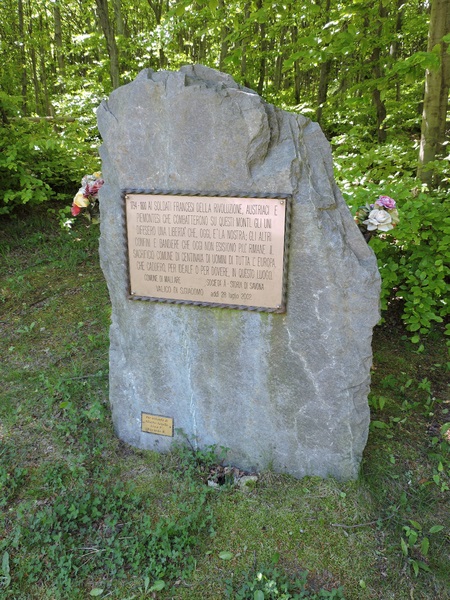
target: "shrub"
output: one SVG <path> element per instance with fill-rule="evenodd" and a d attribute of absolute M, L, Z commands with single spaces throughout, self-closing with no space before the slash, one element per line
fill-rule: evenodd
<path fill-rule="evenodd" d="M 425 188 L 420 188 L 414 178 L 394 178 L 377 184 L 372 182 L 352 189 L 348 185 L 344 193 L 353 213 L 359 206 L 369 202 L 374 202 L 380 194 L 387 194 L 396 200 L 401 222 L 395 229 L 382 236 L 373 237 L 370 244 L 376 254 L 382 279 L 381 307 L 384 312 L 394 300 L 401 300 L 403 304 L 402 319 L 408 331 L 412 333 L 412 341 L 416 343 L 420 341 L 420 335 L 429 333 L 434 323 L 443 323 L 450 312 L 448 300 L 450 256 L 450 217 L 448 211 L 447 191 L 443 190 L 429 191 Z M 450 326 L 446 330 L 450 335 Z"/>
<path fill-rule="evenodd" d="M 0 214 L 10 214 L 20 205 L 34 206 L 50 200 L 60 199 L 67 202 L 79 187 L 80 174 L 97 166 L 97 161 L 87 153 L 83 155 L 79 150 L 81 132 L 76 123 L 55 126 L 45 121 L 36 123 L 18 118 L 0 126 Z M 86 167 L 86 162 L 93 165 Z"/>

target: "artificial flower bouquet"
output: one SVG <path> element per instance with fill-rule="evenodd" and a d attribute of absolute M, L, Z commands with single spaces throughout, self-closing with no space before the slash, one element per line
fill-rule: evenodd
<path fill-rule="evenodd" d="M 97 172 L 91 175 L 86 175 L 82 178 L 81 183 L 82 186 L 75 196 L 72 205 L 71 212 L 72 216 L 76 217 L 81 213 L 90 221 L 93 223 L 99 223 L 98 193 L 104 182 L 100 172 Z"/>
<path fill-rule="evenodd" d="M 355 220 L 367 242 L 376 233 L 385 233 L 393 229 L 399 222 L 399 217 L 395 200 L 387 196 L 382 195 L 376 200 L 374 204 L 367 204 L 357 210 Z"/>

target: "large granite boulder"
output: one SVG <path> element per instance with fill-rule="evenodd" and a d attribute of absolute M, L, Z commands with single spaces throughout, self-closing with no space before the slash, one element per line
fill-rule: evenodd
<path fill-rule="evenodd" d="M 101 215 L 100 255 L 112 302 L 112 323 L 110 333 L 110 397 L 117 436 L 136 447 L 165 451 L 174 438 L 142 431 L 142 413 L 173 418 L 176 439 L 182 431 L 198 446 L 217 444 L 229 448 L 228 461 L 250 471 L 270 468 L 299 477 L 307 475 L 334 476 L 341 479 L 356 478 L 368 434 L 369 412 L 367 398 L 370 381 L 372 327 L 378 322 L 380 281 L 375 257 L 360 233 L 334 181 L 330 147 L 319 126 L 303 116 L 278 109 L 225 74 L 199 65 L 183 67 L 177 72 L 143 70 L 133 82 L 118 89 L 98 108 L 98 123 L 103 142 L 101 150 L 105 183 L 100 193 Z M 264 194 L 273 193 L 292 194 L 292 203 L 287 280 L 287 306 L 285 314 L 135 301 L 129 298 L 125 211 L 121 190 L 138 188 L 206 192 Z"/>

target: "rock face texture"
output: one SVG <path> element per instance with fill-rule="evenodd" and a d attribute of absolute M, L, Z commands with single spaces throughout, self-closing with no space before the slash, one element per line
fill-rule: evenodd
<path fill-rule="evenodd" d="M 359 232 L 334 181 L 330 147 L 318 125 L 299 115 L 281 111 L 223 73 L 199 65 L 184 67 L 177 72 L 142 71 L 133 82 L 118 89 L 97 109 L 105 184 L 100 193 L 101 217 L 100 256 L 112 303 L 112 322 L 110 332 L 110 399 L 117 436 L 136 447 L 163 451 L 169 448 L 174 438 L 141 432 L 141 412 L 169 417 L 199 447 L 216 444 L 229 448 L 228 462 L 250 471 L 270 468 L 299 477 L 310 475 L 356 478 L 367 438 L 369 421 L 368 395 L 370 379 L 372 329 L 379 319 L 379 277 L 375 257 Z M 128 188 L 233 192 L 292 194 L 292 203 L 286 313 L 278 314 L 129 300 L 124 205 L 120 190 Z"/>

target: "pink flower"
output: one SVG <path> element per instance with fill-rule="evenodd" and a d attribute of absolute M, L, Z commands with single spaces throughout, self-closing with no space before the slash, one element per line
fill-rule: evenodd
<path fill-rule="evenodd" d="M 104 180 L 102 179 L 98 179 L 92 183 L 87 183 L 85 188 L 84 195 L 86 197 L 92 196 L 93 197 L 97 197 L 99 189 L 101 188 L 104 182 Z"/>
<path fill-rule="evenodd" d="M 381 206 L 388 210 L 393 209 L 395 208 L 396 204 L 395 200 L 394 200 L 388 196 L 380 196 L 376 202 L 375 203 L 376 205 Z"/>

